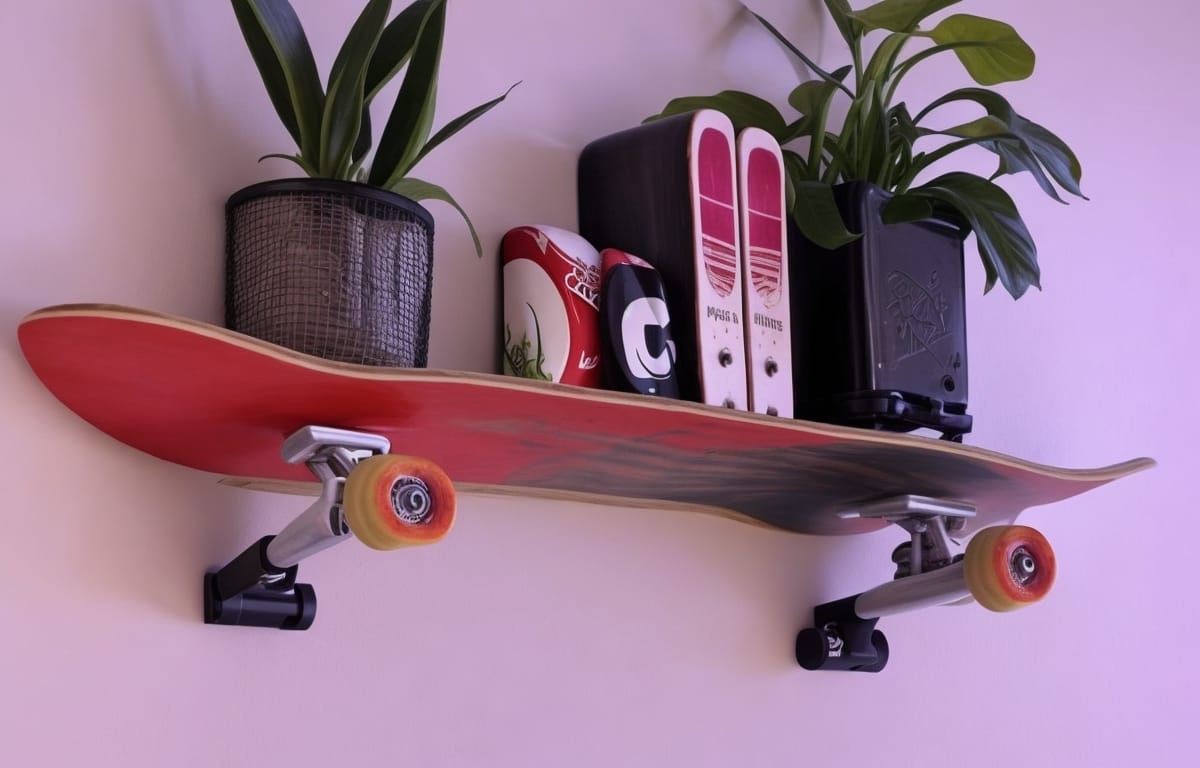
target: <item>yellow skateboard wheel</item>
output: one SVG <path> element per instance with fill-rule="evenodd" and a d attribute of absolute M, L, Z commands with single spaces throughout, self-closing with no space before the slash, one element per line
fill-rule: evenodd
<path fill-rule="evenodd" d="M 1035 529 L 1025 526 L 998 526 L 982 529 L 968 542 L 964 562 L 964 572 L 968 588 L 977 602 L 991 611 L 1010 611 L 1038 601 L 1048 593 L 1055 579 L 1056 565 L 1054 553 L 1045 537 Z"/>
<path fill-rule="evenodd" d="M 343 508 L 346 520 L 356 537 L 372 549 L 389 550 L 410 545 L 433 543 L 445 537 L 452 527 L 456 512 L 456 499 L 453 485 L 447 476 L 436 464 L 421 458 L 388 454 L 374 456 L 359 463 L 347 476 L 343 493 Z"/>

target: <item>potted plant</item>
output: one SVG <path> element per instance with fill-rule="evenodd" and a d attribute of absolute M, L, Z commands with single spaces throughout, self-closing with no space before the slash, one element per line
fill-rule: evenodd
<path fill-rule="evenodd" d="M 1011 197 L 995 181 L 998 177 L 1028 171 L 1047 194 L 1062 203 L 1060 191 L 1080 197 L 1081 165 L 1068 146 L 1051 131 L 1017 113 L 1002 95 L 985 87 L 962 87 L 913 110 L 899 96 L 901 83 L 928 58 L 952 51 L 977 86 L 1023 80 L 1034 72 L 1034 53 L 1009 24 L 972 15 L 955 13 L 924 29 L 926 19 L 960 0 L 883 0 L 856 12 L 846 0 L 823 1 L 847 48 L 852 62 L 831 71 L 822 68 L 761 16 L 753 15 L 813 76 L 792 90 L 787 102 L 799 115 L 790 120 L 765 99 L 738 90 L 672 100 L 656 118 L 705 107 L 722 109 L 739 129 L 752 125 L 769 131 L 783 147 L 788 179 L 788 203 L 795 228 L 790 248 L 797 415 L 888 428 L 933 427 L 954 438 L 971 428 L 966 410 L 966 359 L 961 240 L 973 231 L 986 274 L 985 293 L 999 281 L 1015 300 L 1040 281 L 1036 247 Z M 926 180 L 950 155 L 968 148 L 984 149 L 998 157 L 998 168 L 989 178 L 953 169 Z M 962 102 L 983 108 L 979 118 L 940 128 L 931 124 L 942 106 Z M 865 38 L 878 32 L 869 51 Z M 834 126 L 835 107 L 844 117 Z"/>
<path fill-rule="evenodd" d="M 391 0 L 369 0 L 344 41 L 323 86 L 303 28 L 288 0 L 231 0 L 239 26 L 278 116 L 298 147 L 295 154 L 270 154 L 293 161 L 309 177 L 265 182 L 237 191 L 227 202 L 227 275 L 226 320 L 230 328 L 317 356 L 355 363 L 419 367 L 426 363 L 431 297 L 433 220 L 418 201 L 437 198 L 455 207 L 467 223 L 477 254 L 482 254 L 479 238 L 466 213 L 444 188 L 408 175 L 426 154 L 501 102 L 508 93 L 464 113 L 431 135 L 445 25 L 446 0 L 415 0 L 389 21 Z M 372 159 L 372 100 L 401 69 L 406 70 Z"/>

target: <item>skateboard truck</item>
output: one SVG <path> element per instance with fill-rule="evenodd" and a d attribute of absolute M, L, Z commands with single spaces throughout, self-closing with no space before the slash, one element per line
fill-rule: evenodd
<path fill-rule="evenodd" d="M 976 515 L 971 505 L 919 496 L 907 495 L 885 499 L 838 513 L 843 519 L 882 519 L 900 526 L 910 533 L 911 541 L 898 546 L 892 557 L 898 566 L 895 580 L 860 594 L 816 606 L 814 610 L 814 627 L 802 630 L 796 638 L 796 658 L 801 666 L 808 669 L 878 672 L 887 664 L 889 652 L 886 636 L 874 627 L 880 617 L 957 601 L 972 595 L 965 580 L 962 555 L 954 555 L 950 534 L 963 528 L 967 518 Z"/>
<path fill-rule="evenodd" d="M 319 498 L 277 535 L 262 538 L 217 572 L 206 574 L 204 581 L 204 623 L 303 630 L 311 626 L 316 612 L 316 593 L 310 585 L 296 583 L 299 561 L 352 536 L 344 514 L 343 497 L 345 481 L 363 459 L 388 453 L 391 441 L 377 435 L 308 425 L 292 434 L 283 444 L 282 457 L 289 464 L 305 463 L 321 483 Z"/>
<path fill-rule="evenodd" d="M 1039 531 L 1022 525 L 994 526 L 981 529 L 972 536 L 963 554 L 955 554 L 951 535 L 963 531 L 966 519 L 975 515 L 975 508 L 968 504 L 918 496 L 900 496 L 881 500 L 839 513 L 845 519 L 880 519 L 899 525 L 910 533 L 911 540 L 897 547 L 892 558 L 898 567 L 894 580 L 863 593 L 814 607 L 814 627 L 800 631 L 796 639 L 796 658 L 803 668 L 874 672 L 882 670 L 890 656 L 886 638 L 875 626 L 879 618 L 897 613 L 973 599 L 992 611 L 1010 611 L 1040 600 L 1051 589 L 1056 573 L 1055 557 L 1049 544 Z"/>

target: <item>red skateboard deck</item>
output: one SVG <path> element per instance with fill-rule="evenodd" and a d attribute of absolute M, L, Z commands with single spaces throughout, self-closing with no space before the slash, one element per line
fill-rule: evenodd
<path fill-rule="evenodd" d="M 422 456 L 440 465 L 461 491 L 661 507 L 685 507 L 790 531 L 825 534 L 865 532 L 886 525 L 877 519 L 843 519 L 837 513 L 880 498 L 910 494 L 969 503 L 979 511 L 965 531 L 1009 521 L 1026 508 L 1071 497 L 1155 464 L 1145 457 L 1098 469 L 1067 469 L 1045 466 L 977 448 L 921 437 L 847 428 L 727 410 L 716 407 L 483 374 L 377 368 L 326 362 L 197 321 L 115 306 L 77 305 L 42 309 L 25 318 L 19 328 L 20 345 L 32 369 L 52 393 L 78 415 L 112 437 L 158 458 L 243 481 L 312 481 L 308 469 L 282 461 L 281 444 L 295 429 L 312 424 L 378 433 L 390 439 L 393 452 Z"/>

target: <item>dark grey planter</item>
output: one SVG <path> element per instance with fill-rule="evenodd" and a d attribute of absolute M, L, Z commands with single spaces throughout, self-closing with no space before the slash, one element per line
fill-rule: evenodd
<path fill-rule="evenodd" d="M 797 418 L 899 431 L 928 427 L 955 441 L 971 429 L 972 417 L 967 414 L 967 357 L 963 249 L 967 228 L 948 215 L 915 223 L 884 225 L 880 213 L 890 194 L 867 182 L 836 186 L 835 195 L 850 231 L 863 233 L 861 239 L 834 251 L 823 250 L 792 229 L 789 245 L 789 266 L 791 275 L 795 405 Z"/>

